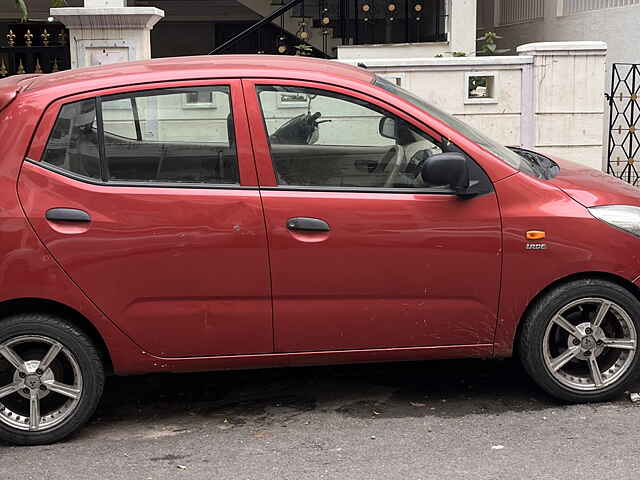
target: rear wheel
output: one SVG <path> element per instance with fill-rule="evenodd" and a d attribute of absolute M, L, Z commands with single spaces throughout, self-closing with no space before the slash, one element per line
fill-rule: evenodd
<path fill-rule="evenodd" d="M 603 280 L 588 279 L 570 282 L 554 289 L 540 299 L 525 318 L 519 340 L 519 353 L 526 370 L 541 387 L 555 397 L 572 402 L 585 402 L 606 400 L 623 392 L 626 386 L 637 376 L 640 357 L 637 350 L 640 327 L 640 303 L 637 298 L 622 286 Z"/>
<path fill-rule="evenodd" d="M 0 439 L 14 444 L 27 445 L 47 444 L 63 439 L 83 425 L 95 411 L 104 386 L 104 369 L 97 350 L 88 337 L 76 327 L 62 319 L 44 314 L 21 314 L 0 321 Z"/>

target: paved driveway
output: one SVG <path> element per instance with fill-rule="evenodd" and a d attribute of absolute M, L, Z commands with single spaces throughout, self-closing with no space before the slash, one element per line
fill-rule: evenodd
<path fill-rule="evenodd" d="M 46 479 L 50 480 L 221 479 L 448 479 L 561 479 L 566 478 L 637 479 L 640 465 L 640 409 L 625 397 L 602 405 L 562 406 L 537 390 L 514 361 L 457 361 L 308 368 L 174 375 L 170 374 L 108 379 L 105 397 L 93 421 L 71 440 L 54 446 L 19 448 L 0 445 L 0 480 Z"/>

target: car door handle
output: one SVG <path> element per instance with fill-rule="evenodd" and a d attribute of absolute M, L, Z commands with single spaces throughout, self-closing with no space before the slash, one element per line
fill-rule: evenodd
<path fill-rule="evenodd" d="M 312 231 L 327 232 L 331 230 L 328 223 L 322 220 L 316 218 L 300 217 L 296 217 L 288 219 L 287 223 L 287 227 L 289 230 L 300 231 Z"/>
<path fill-rule="evenodd" d="M 89 214 L 83 210 L 67 208 L 54 208 L 47 210 L 45 216 L 47 220 L 57 222 L 57 221 L 76 222 L 90 222 L 91 218 Z"/>

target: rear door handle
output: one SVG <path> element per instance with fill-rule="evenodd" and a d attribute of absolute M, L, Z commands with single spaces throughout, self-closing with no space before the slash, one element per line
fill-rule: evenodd
<path fill-rule="evenodd" d="M 73 222 L 90 222 L 91 218 L 89 214 L 83 210 L 67 208 L 54 208 L 47 210 L 45 216 L 47 220 L 56 222 L 60 221 Z"/>
<path fill-rule="evenodd" d="M 287 229 L 294 231 L 312 231 L 327 232 L 331 230 L 328 223 L 322 220 L 316 218 L 302 217 L 295 217 L 288 219 L 287 224 Z"/>

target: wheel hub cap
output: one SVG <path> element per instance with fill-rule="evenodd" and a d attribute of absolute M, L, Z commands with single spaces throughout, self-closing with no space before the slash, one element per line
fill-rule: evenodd
<path fill-rule="evenodd" d="M 41 361 L 33 360 L 25 362 L 25 368 L 28 372 L 32 372 L 21 378 L 20 373 L 16 370 L 14 373 L 13 378 L 14 382 L 19 382 L 22 380 L 24 384 L 24 388 L 17 391 L 18 395 L 26 399 L 29 399 L 31 394 L 30 390 L 37 390 L 39 400 L 45 397 L 50 393 L 48 389 L 46 389 L 46 382 L 53 381 L 54 379 L 54 375 L 51 369 L 47 369 L 42 375 L 35 373 L 38 369 Z"/>
<path fill-rule="evenodd" d="M 594 349 L 596 345 L 596 342 L 591 335 L 587 337 L 584 337 L 581 343 L 581 348 L 586 351 L 589 351 Z"/>
<path fill-rule="evenodd" d="M 604 349 L 603 340 L 606 336 L 600 327 L 594 327 L 587 321 L 576 326 L 576 330 L 583 338 L 576 340 L 576 336 L 569 335 L 567 343 L 569 348 L 574 348 L 578 342 L 579 350 L 576 355 L 576 358 L 582 360 L 587 360 L 592 355 L 596 357 L 600 356 Z M 586 332 L 592 332 L 589 334 Z"/>
<path fill-rule="evenodd" d="M 40 379 L 38 375 L 28 375 L 25 379 L 25 385 L 30 389 L 39 389 L 39 388 L 41 384 Z"/>

